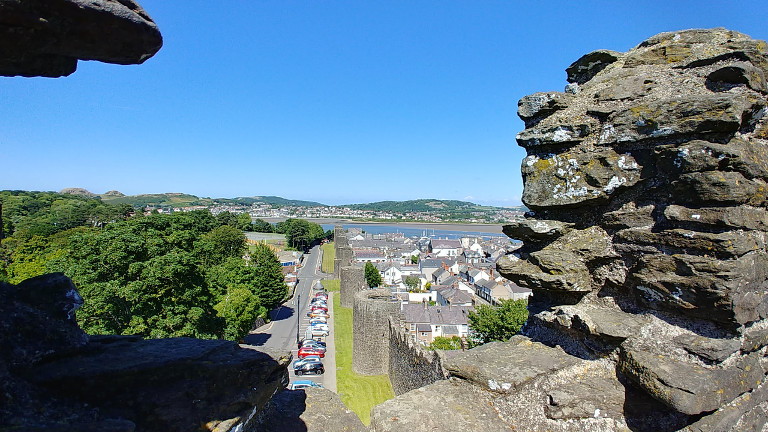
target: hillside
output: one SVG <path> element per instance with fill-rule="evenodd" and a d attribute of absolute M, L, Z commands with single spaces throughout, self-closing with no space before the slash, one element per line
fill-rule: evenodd
<path fill-rule="evenodd" d="M 312 207 L 326 207 L 326 205 L 318 202 L 298 200 L 291 200 L 276 196 L 257 196 L 253 197 L 220 198 L 213 199 L 214 203 L 221 204 L 246 205 L 249 206 L 255 203 L 263 203 L 272 205 L 283 206 Z"/>
<path fill-rule="evenodd" d="M 454 200 L 418 199 L 419 200 L 397 201 L 385 201 L 363 204 L 355 204 L 343 206 L 353 209 L 377 211 L 386 211 L 395 213 L 422 212 L 457 213 L 457 214 L 493 210 L 499 208 L 490 206 L 483 206 L 469 202 Z"/>
<path fill-rule="evenodd" d="M 182 193 L 143 194 L 137 195 L 130 195 L 128 196 L 120 194 L 115 191 L 110 191 L 110 193 L 100 195 L 103 202 L 115 204 L 122 203 L 128 204 L 134 207 L 157 206 L 181 206 L 210 205 L 214 203 L 210 198 L 200 198 L 196 196 Z"/>
<path fill-rule="evenodd" d="M 135 207 L 152 206 L 184 206 L 207 205 L 240 205 L 249 206 L 258 203 L 280 206 L 303 206 L 307 207 L 326 206 L 323 204 L 309 201 L 295 200 L 291 200 L 275 196 L 262 196 L 227 198 L 216 198 L 198 197 L 194 195 L 179 193 L 145 194 L 126 196 L 117 191 L 111 191 L 100 196 L 102 201 L 110 203 L 124 203 L 129 204 Z"/>

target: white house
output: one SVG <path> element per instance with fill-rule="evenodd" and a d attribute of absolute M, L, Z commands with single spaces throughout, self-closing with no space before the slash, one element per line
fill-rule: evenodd
<path fill-rule="evenodd" d="M 430 244 L 430 252 L 439 257 L 451 257 L 455 258 L 459 256 L 463 250 L 461 244 L 460 240 L 454 239 L 431 239 Z"/>
<path fill-rule="evenodd" d="M 415 304 L 411 303 L 402 305 L 402 310 L 406 328 L 414 338 L 422 343 L 427 344 L 431 343 L 436 336 L 448 337 L 457 336 L 462 338 L 466 338 L 468 331 L 468 312 L 474 310 L 474 307 L 451 306 L 428 306 L 424 303 L 420 304 Z"/>

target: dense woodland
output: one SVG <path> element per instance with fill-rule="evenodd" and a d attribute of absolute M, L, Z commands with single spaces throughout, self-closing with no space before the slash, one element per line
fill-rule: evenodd
<path fill-rule="evenodd" d="M 148 337 L 173 337 L 224 338 L 236 340 L 247 334 L 256 319 L 282 302 L 287 292 L 278 258 L 267 245 L 258 244 L 248 253 L 243 228 L 250 228 L 250 220 L 227 212 L 214 216 L 207 210 L 182 213 L 145 215 L 127 204 L 104 204 L 100 199 L 46 192 L 1 191 L 3 240 L 0 246 L 0 280 L 15 283 L 48 272 L 62 272 L 71 278 L 86 301 L 76 315 L 81 326 L 89 334 L 133 334 Z"/>

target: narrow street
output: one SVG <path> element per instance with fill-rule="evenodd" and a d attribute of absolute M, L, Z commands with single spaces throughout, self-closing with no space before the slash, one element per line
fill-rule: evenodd
<path fill-rule="evenodd" d="M 322 253 L 319 246 L 314 246 L 305 257 L 303 264 L 298 273 L 298 281 L 293 298 L 289 299 L 280 307 L 271 312 L 271 322 L 251 332 L 244 340 L 245 344 L 261 348 L 284 350 L 290 350 L 294 360 L 297 359 L 297 338 L 303 338 L 309 320 L 307 316 L 309 301 L 314 295 L 313 286 L 322 279 L 324 274 L 319 270 Z M 334 332 L 332 299 L 329 297 L 329 315 L 328 324 L 331 334 L 326 338 L 327 348 L 323 362 L 325 370 L 324 375 L 304 375 L 299 379 L 309 379 L 321 384 L 328 389 L 336 392 L 336 376 L 335 353 L 333 341 Z M 289 372 L 292 383 L 295 379 L 293 367 L 289 365 Z"/>

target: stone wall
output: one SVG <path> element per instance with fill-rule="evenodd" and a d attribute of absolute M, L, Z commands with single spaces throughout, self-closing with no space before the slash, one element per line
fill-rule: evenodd
<path fill-rule="evenodd" d="M 388 372 L 391 384 L 395 395 L 400 395 L 410 391 L 447 378 L 448 374 L 442 366 L 442 357 L 440 352 L 427 350 L 414 340 L 410 333 L 403 328 L 401 320 L 391 316 L 389 323 L 389 361 Z"/>
<path fill-rule="evenodd" d="M 345 247 L 349 247 L 348 241 L 346 235 L 346 233 L 337 226 L 335 229 L 334 240 L 334 249 L 335 253 L 334 264 L 334 275 L 336 278 L 340 278 L 340 268 L 345 265 L 342 256 L 345 253 L 339 251 Z"/>
<path fill-rule="evenodd" d="M 353 307 L 355 294 L 360 291 L 367 288 L 366 285 L 364 269 L 362 267 L 352 266 L 343 266 L 340 271 L 340 306 L 349 308 Z"/>
<path fill-rule="evenodd" d="M 725 29 L 668 32 L 651 37 L 626 53 L 602 50 L 587 54 L 566 68 L 568 84 L 563 92 L 543 92 L 524 97 L 517 106 L 526 127 L 516 138 L 528 154 L 522 162 L 523 202 L 531 210 L 524 221 L 503 227 L 507 236 L 524 241 L 523 247 L 499 261 L 500 274 L 533 291 L 523 336 L 469 350 L 443 362 L 452 378 L 412 391 L 374 408 L 372 430 L 430 430 L 433 426 L 448 425 L 444 430 L 631 431 L 723 431 L 764 430 L 768 420 L 768 393 L 766 384 L 768 332 L 768 132 L 768 44 Z M 444 409 L 453 400 L 469 400 L 463 410 Z M 420 407 L 412 414 L 407 407 Z"/>
<path fill-rule="evenodd" d="M 231 341 L 186 338 L 144 339 L 134 336 L 86 336 L 76 323 L 76 309 L 84 303 L 71 280 L 62 274 L 56 273 L 28 279 L 15 286 L 0 282 L 0 347 L 0 430 L 49 431 L 180 431 L 199 430 L 202 426 L 215 431 L 249 430 L 252 413 L 258 412 L 287 381 L 290 352 L 270 352 L 244 348 Z"/>
<path fill-rule="evenodd" d="M 377 289 L 373 290 L 364 290 L 357 293 L 354 298 L 353 315 L 353 371 L 358 374 L 365 375 L 378 375 L 387 373 L 389 362 L 389 318 L 399 315 L 400 311 L 399 303 L 391 301 L 391 292 L 387 289 Z"/>

